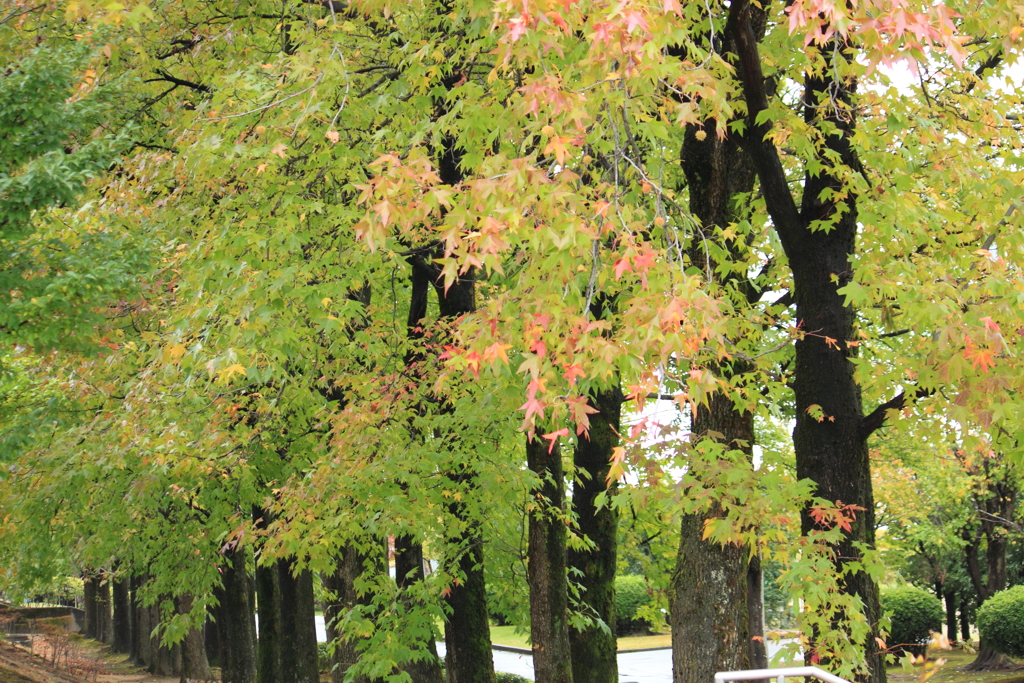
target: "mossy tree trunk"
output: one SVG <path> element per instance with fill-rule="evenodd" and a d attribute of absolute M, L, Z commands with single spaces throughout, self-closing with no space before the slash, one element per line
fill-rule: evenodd
<path fill-rule="evenodd" d="M 581 535 L 593 544 L 592 548 L 568 550 L 568 564 L 580 589 L 580 601 L 588 616 L 599 618 L 607 624 L 608 631 L 596 625 L 583 629 L 570 628 L 569 635 L 573 677 L 575 681 L 597 683 L 618 683 L 616 632 L 615 583 L 617 555 L 618 515 L 609 500 L 598 510 L 594 500 L 602 493 L 613 495 L 618 482 L 607 482 L 614 447 L 619 445 L 620 414 L 623 397 L 618 385 L 592 395 L 590 402 L 598 412 L 589 416 L 590 426 L 588 435 L 579 437 L 574 450 L 575 480 L 573 486 L 572 507 Z"/>
<path fill-rule="evenodd" d="M 539 478 L 540 486 L 534 491 L 530 506 L 528 526 L 528 572 L 535 683 L 573 683 L 572 659 L 569 640 L 566 553 L 567 528 L 566 524 L 564 472 L 558 440 L 549 443 L 538 434 L 533 438 L 527 437 L 526 447 L 528 468 Z"/>

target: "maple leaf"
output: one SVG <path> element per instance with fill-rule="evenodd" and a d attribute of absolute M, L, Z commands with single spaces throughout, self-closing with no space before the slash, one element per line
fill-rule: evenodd
<path fill-rule="evenodd" d="M 337 144 L 340 139 L 340 135 L 338 131 L 334 130 L 328 130 L 325 134 L 325 138 L 333 144 Z"/>
<path fill-rule="evenodd" d="M 270 150 L 270 153 L 278 156 L 283 159 L 287 158 L 286 151 L 289 147 L 283 143 L 279 143 Z"/>
<path fill-rule="evenodd" d="M 543 419 L 545 412 L 545 405 L 543 401 L 535 398 L 529 398 L 524 404 L 519 407 L 519 410 L 524 410 L 526 414 L 525 413 L 524 422 L 529 422 L 532 416 L 538 416 Z"/>
<path fill-rule="evenodd" d="M 1001 334 L 1000 328 L 998 324 L 994 322 L 990 316 L 986 316 L 979 319 L 983 323 L 985 328 L 997 334 Z"/>
<path fill-rule="evenodd" d="M 629 257 L 624 257 L 617 260 L 614 266 L 615 275 L 617 280 L 621 278 L 623 273 L 627 271 L 632 272 L 632 267 L 628 258 Z"/>
<path fill-rule="evenodd" d="M 563 428 L 553 432 L 545 434 L 541 436 L 549 441 L 548 453 L 551 454 L 554 446 L 560 436 L 568 436 L 569 434 L 568 428 Z"/>

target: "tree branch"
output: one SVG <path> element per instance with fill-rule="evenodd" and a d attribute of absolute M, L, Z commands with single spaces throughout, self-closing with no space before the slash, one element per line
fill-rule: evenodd
<path fill-rule="evenodd" d="M 730 7 L 726 28 L 726 32 L 732 37 L 739 60 L 738 71 L 747 108 L 746 129 L 741 137 L 741 144 L 750 156 L 757 170 L 768 211 L 782 240 L 792 242 L 796 237 L 795 232 L 802 224 L 799 212 L 789 186 L 777 147 L 767 137 L 771 130 L 771 123 L 767 119 L 758 124 L 758 115 L 768 110 L 768 97 L 765 87 L 765 80 L 756 41 L 751 24 L 751 9 L 749 0 L 735 0 Z"/>
<path fill-rule="evenodd" d="M 155 82 L 168 82 L 178 86 L 183 86 L 207 94 L 212 93 L 212 89 L 208 86 L 191 81 L 174 77 L 164 70 L 158 68 L 155 72 L 159 78 L 154 78 L 145 80 L 146 83 Z"/>
<path fill-rule="evenodd" d="M 908 398 L 903 390 L 897 396 L 881 404 L 870 413 L 862 419 L 860 429 L 861 438 L 866 439 L 886 422 L 888 410 L 901 410 L 908 404 Z M 936 392 L 932 389 L 919 388 L 909 400 L 910 403 L 914 403 L 918 400 L 929 396 Z"/>

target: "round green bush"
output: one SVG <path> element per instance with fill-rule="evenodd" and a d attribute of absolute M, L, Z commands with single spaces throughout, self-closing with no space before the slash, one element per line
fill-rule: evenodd
<path fill-rule="evenodd" d="M 1024 657 L 1024 586 L 1016 586 L 995 594 L 981 605 L 977 613 L 977 625 L 982 642 L 999 652 L 1014 657 Z"/>
<path fill-rule="evenodd" d="M 643 577 L 632 575 L 616 576 L 615 582 L 616 620 L 616 629 L 619 635 L 648 630 L 648 624 L 643 620 L 638 618 L 637 613 L 639 609 L 651 603 L 652 599 Z"/>
<path fill-rule="evenodd" d="M 887 642 L 894 651 L 914 649 L 927 642 L 931 632 L 941 630 L 944 614 L 942 605 L 938 598 L 929 592 L 913 586 L 901 586 L 884 591 L 881 596 L 882 611 L 891 618 L 891 626 Z"/>

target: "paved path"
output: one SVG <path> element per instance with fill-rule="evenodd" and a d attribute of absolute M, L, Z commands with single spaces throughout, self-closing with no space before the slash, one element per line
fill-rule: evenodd
<path fill-rule="evenodd" d="M 623 653 L 618 654 L 619 679 L 621 683 L 672 683 L 671 648 Z M 532 680 L 534 678 L 532 654 L 494 649 L 493 654 L 495 670 L 520 675 Z M 782 646 L 791 642 L 787 640 L 780 643 L 769 641 L 768 646 L 769 657 L 773 657 Z M 317 616 L 317 639 L 325 642 L 326 638 L 322 617 Z M 439 642 L 437 646 L 439 656 L 444 657 L 446 644 Z"/>

